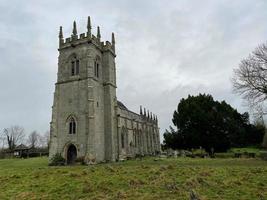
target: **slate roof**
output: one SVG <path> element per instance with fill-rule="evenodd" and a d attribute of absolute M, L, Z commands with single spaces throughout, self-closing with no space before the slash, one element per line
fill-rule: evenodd
<path fill-rule="evenodd" d="M 122 109 L 124 110 L 128 110 L 128 109 L 122 102 L 118 101 L 117 102 L 118 106 Z"/>

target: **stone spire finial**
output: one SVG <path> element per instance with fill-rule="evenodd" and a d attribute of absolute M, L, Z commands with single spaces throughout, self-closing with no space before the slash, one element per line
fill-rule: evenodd
<path fill-rule="evenodd" d="M 90 16 L 88 16 L 87 27 L 87 37 L 91 37 L 91 28 L 92 30 L 91 23 Z"/>
<path fill-rule="evenodd" d="M 152 112 L 150 112 L 150 119 L 152 119 Z"/>
<path fill-rule="evenodd" d="M 59 35 L 60 40 L 62 37 L 63 39 L 63 33 L 62 26 L 60 26 Z"/>
<path fill-rule="evenodd" d="M 142 110 L 142 106 L 140 104 L 140 115 L 143 115 Z"/>
<path fill-rule="evenodd" d="M 98 25 L 97 30 L 97 38 L 100 40 L 101 39 L 100 28 Z"/>
<path fill-rule="evenodd" d="M 113 31 L 112 34 L 112 45 L 115 45 L 115 36 Z"/>
<path fill-rule="evenodd" d="M 115 36 L 113 32 L 112 33 L 112 48 L 115 53 Z"/>
<path fill-rule="evenodd" d="M 146 109 L 144 107 L 144 116 L 146 116 Z"/>
<path fill-rule="evenodd" d="M 150 118 L 149 113 L 150 113 L 148 109 L 147 113 L 149 114 L 147 114 L 148 120 Z"/>
<path fill-rule="evenodd" d="M 62 25 L 61 27 L 60 25 L 59 36 L 59 46 L 64 42 L 63 35 Z"/>
<path fill-rule="evenodd" d="M 73 32 L 72 36 L 77 36 L 77 32 L 76 21 L 74 21 L 73 24 L 73 31 L 72 34 Z"/>

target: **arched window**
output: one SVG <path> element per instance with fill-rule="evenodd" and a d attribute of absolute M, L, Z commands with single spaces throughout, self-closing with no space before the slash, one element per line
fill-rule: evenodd
<path fill-rule="evenodd" d="M 72 58 L 71 65 L 71 76 L 78 75 L 79 73 L 79 65 L 80 63 L 78 59 L 77 60 L 75 56 L 73 60 Z"/>
<path fill-rule="evenodd" d="M 142 132 L 138 131 L 138 146 L 141 147 L 141 133 Z"/>
<path fill-rule="evenodd" d="M 72 116 L 69 120 L 69 125 L 68 123 L 69 127 L 69 134 L 76 134 L 76 122 L 74 118 Z"/>
<path fill-rule="evenodd" d="M 136 147 L 136 130 L 134 128 L 133 133 L 133 146 Z"/>
<path fill-rule="evenodd" d="M 149 135 L 147 131 L 146 133 L 146 138 L 147 146 L 148 150 L 150 146 L 149 143 Z"/>
<path fill-rule="evenodd" d="M 94 64 L 94 73 L 95 77 L 99 78 L 99 64 L 97 60 L 96 60 Z"/>
<path fill-rule="evenodd" d="M 142 132 L 143 131 L 139 130 L 139 146 L 142 147 L 143 146 L 142 143 L 143 142 L 142 139 Z"/>
<path fill-rule="evenodd" d="M 124 132 L 122 132 L 121 135 L 121 147 L 124 148 L 125 146 Z"/>
<path fill-rule="evenodd" d="M 99 78 L 100 72 L 100 63 L 99 65 L 100 61 L 99 62 L 100 58 L 98 57 L 97 57 L 94 63 L 94 76 L 98 78 Z"/>
<path fill-rule="evenodd" d="M 76 60 L 76 75 L 79 74 L 79 60 Z"/>
<path fill-rule="evenodd" d="M 75 62 L 73 60 L 71 63 L 71 75 L 74 76 L 75 74 Z"/>

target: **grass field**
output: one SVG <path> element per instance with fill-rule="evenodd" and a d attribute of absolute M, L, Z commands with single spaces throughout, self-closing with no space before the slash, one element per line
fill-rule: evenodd
<path fill-rule="evenodd" d="M 228 199 L 235 200 L 240 199 L 244 200 L 261 199 L 267 199 L 267 162 L 256 159 L 194 159 L 186 158 L 153 160 L 153 158 L 145 159 L 141 161 L 137 160 L 123 162 L 119 163 L 103 164 L 89 166 L 48 167 L 47 158 L 34 158 L 30 159 L 10 159 L 0 160 L 0 199 L 19 199 L 17 200 L 30 199 L 111 199 L 189 199 L 189 194 L 192 189 L 199 195 L 200 199 Z"/>

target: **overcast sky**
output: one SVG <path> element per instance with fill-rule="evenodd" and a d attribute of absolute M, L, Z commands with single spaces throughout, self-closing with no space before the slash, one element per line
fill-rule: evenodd
<path fill-rule="evenodd" d="M 94 34 L 96 31 L 96 26 L 100 26 L 103 40 L 110 40 L 111 32 L 115 32 L 117 59 L 116 57 L 117 73 L 117 97 L 132 111 L 139 112 L 139 105 L 143 105 L 152 112 L 158 115 L 161 134 L 171 125 L 172 114 L 181 99 L 189 94 L 209 93 L 217 100 L 224 100 L 242 112 L 249 110 L 243 104 L 241 98 L 232 92 L 232 87 L 230 79 L 234 68 L 238 66 L 241 59 L 247 57 L 252 50 L 259 44 L 265 42 L 267 38 L 267 0 L 174 0 L 159 1 L 155 0 L 115 1 L 66 0 L 62 1 L 48 0 L 44 1 L 0 0 L 0 75 L 0 130 L 15 124 L 25 127 L 26 132 L 36 130 L 42 133 L 49 130 L 49 123 L 51 119 L 51 109 L 57 72 L 58 40 L 59 25 L 63 26 L 64 37 L 69 37 L 71 33 L 73 20 L 77 21 L 78 33 L 86 32 L 86 26 L 87 16 L 91 16 Z"/>

